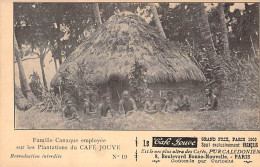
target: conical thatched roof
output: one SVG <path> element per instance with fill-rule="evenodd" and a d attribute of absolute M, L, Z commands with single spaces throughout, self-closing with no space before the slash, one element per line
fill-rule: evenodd
<path fill-rule="evenodd" d="M 90 82 L 99 84 L 104 83 L 112 76 L 117 76 L 122 78 L 126 78 L 130 72 L 135 60 L 147 67 L 147 77 L 148 83 L 170 81 L 176 82 L 188 80 L 204 81 L 205 78 L 201 70 L 190 60 L 188 56 L 179 53 L 179 49 L 166 39 L 163 39 L 155 28 L 148 25 L 141 17 L 129 12 L 123 12 L 111 17 L 95 32 L 78 47 L 64 62 L 61 66 L 58 72 L 54 77 L 51 83 L 52 86 L 59 84 L 59 74 L 67 68 L 72 74 L 70 78 L 75 78 L 75 69 L 77 69 L 77 63 L 84 63 L 89 71 L 93 71 L 94 75 L 91 77 Z"/>

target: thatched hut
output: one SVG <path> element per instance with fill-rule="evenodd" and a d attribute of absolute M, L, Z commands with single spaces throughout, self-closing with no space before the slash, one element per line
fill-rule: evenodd
<path fill-rule="evenodd" d="M 147 80 L 149 87 L 159 94 L 169 89 L 174 91 L 187 90 L 185 94 L 195 95 L 200 82 L 206 80 L 201 70 L 191 61 L 187 55 L 180 53 L 178 47 L 166 39 L 162 38 L 156 29 L 152 27 L 142 18 L 130 12 L 123 12 L 111 17 L 97 30 L 87 39 L 64 61 L 59 70 L 52 80 L 50 85 L 56 86 L 60 83 L 59 78 L 59 74 L 66 69 L 69 69 L 71 79 L 75 78 L 76 73 L 77 63 L 84 63 L 90 72 L 91 71 L 95 74 L 87 78 L 89 82 L 99 85 L 102 85 L 111 91 L 113 100 L 117 101 L 118 96 L 128 85 L 128 76 L 135 61 L 137 61 L 142 64 L 147 68 Z"/>

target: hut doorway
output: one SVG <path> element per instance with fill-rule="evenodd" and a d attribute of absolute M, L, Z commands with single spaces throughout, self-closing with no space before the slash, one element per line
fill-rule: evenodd
<path fill-rule="evenodd" d="M 125 81 L 122 79 L 118 77 L 111 77 L 107 83 L 106 86 L 106 91 L 110 96 L 112 100 L 112 107 L 117 110 L 118 108 L 118 104 L 122 97 L 121 98 L 122 93 L 124 90 L 128 90 L 129 85 L 127 81 Z"/>

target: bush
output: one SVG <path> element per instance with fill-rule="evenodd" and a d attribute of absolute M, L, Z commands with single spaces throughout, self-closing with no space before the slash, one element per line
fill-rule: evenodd
<path fill-rule="evenodd" d="M 129 76 L 129 79 L 130 93 L 136 102 L 139 104 L 144 102 L 147 89 L 148 89 L 147 86 L 146 74 L 147 70 L 145 66 L 141 64 L 136 60 L 133 66 L 132 67 L 131 72 Z"/>
<path fill-rule="evenodd" d="M 43 101 L 37 104 L 35 107 L 41 111 L 39 112 L 61 112 L 67 98 L 65 95 L 61 95 L 59 94 L 55 95 L 54 92 L 50 91 L 51 92 L 45 92 L 44 96 L 43 97 Z"/>
<path fill-rule="evenodd" d="M 30 75 L 29 79 L 31 79 L 30 84 L 29 82 L 30 89 L 31 87 L 32 93 L 38 98 L 36 99 L 42 100 L 42 97 L 44 89 L 40 81 L 40 78 L 37 72 L 33 71 L 33 73 L 34 74 Z"/>
<path fill-rule="evenodd" d="M 65 69 L 65 71 L 61 73 L 60 78 L 61 76 L 61 86 L 62 94 L 66 96 L 71 99 L 74 104 L 78 107 L 79 110 L 82 105 L 83 105 L 85 97 L 86 94 L 90 93 L 97 94 L 98 90 L 98 87 L 95 86 L 91 83 L 89 81 L 91 78 L 93 74 L 93 71 L 89 71 L 86 64 L 82 63 L 77 63 L 76 75 L 75 78 L 72 79 L 68 76 L 70 76 L 70 71 L 67 69 Z"/>
<path fill-rule="evenodd" d="M 208 61 L 204 56 L 203 52 L 197 48 L 193 48 L 189 43 L 185 45 L 179 45 L 180 51 L 181 52 L 189 55 L 190 59 L 201 69 L 206 77 L 207 82 L 204 87 L 210 86 L 209 87 L 213 88 L 214 92 L 218 97 L 219 101 L 219 105 L 223 110 L 236 108 L 237 109 L 239 108 L 254 109 L 259 108 L 259 71 L 259 57 L 253 55 L 249 55 L 244 53 L 232 52 L 230 57 L 226 57 L 225 55 L 218 55 L 217 59 L 222 63 L 221 68 L 216 66 L 209 65 Z M 222 69 L 226 76 L 221 75 L 223 74 Z"/>
<path fill-rule="evenodd" d="M 228 109 L 236 108 L 257 109 L 259 108 L 259 69 L 258 58 L 254 57 L 246 59 L 238 59 L 237 57 L 233 56 L 228 62 L 225 67 L 228 67 L 228 75 L 224 90 L 220 98 L 222 105 L 223 103 L 223 108 Z"/>

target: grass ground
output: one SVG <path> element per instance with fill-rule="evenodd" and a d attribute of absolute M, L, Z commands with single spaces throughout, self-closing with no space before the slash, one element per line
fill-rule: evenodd
<path fill-rule="evenodd" d="M 130 115 L 123 116 L 119 116 L 107 118 L 101 118 L 80 116 L 79 120 L 67 120 L 62 117 L 61 113 L 57 113 L 45 112 L 40 113 L 37 109 L 32 109 L 27 111 L 22 111 L 16 110 L 16 128 L 19 129 L 80 129 L 113 130 L 260 130 L 260 123 L 259 110 L 253 109 L 248 110 L 246 109 L 240 109 L 226 110 L 202 112 L 195 111 L 172 113 L 157 113 L 152 115 L 145 113 L 141 111 L 138 111 Z"/>

